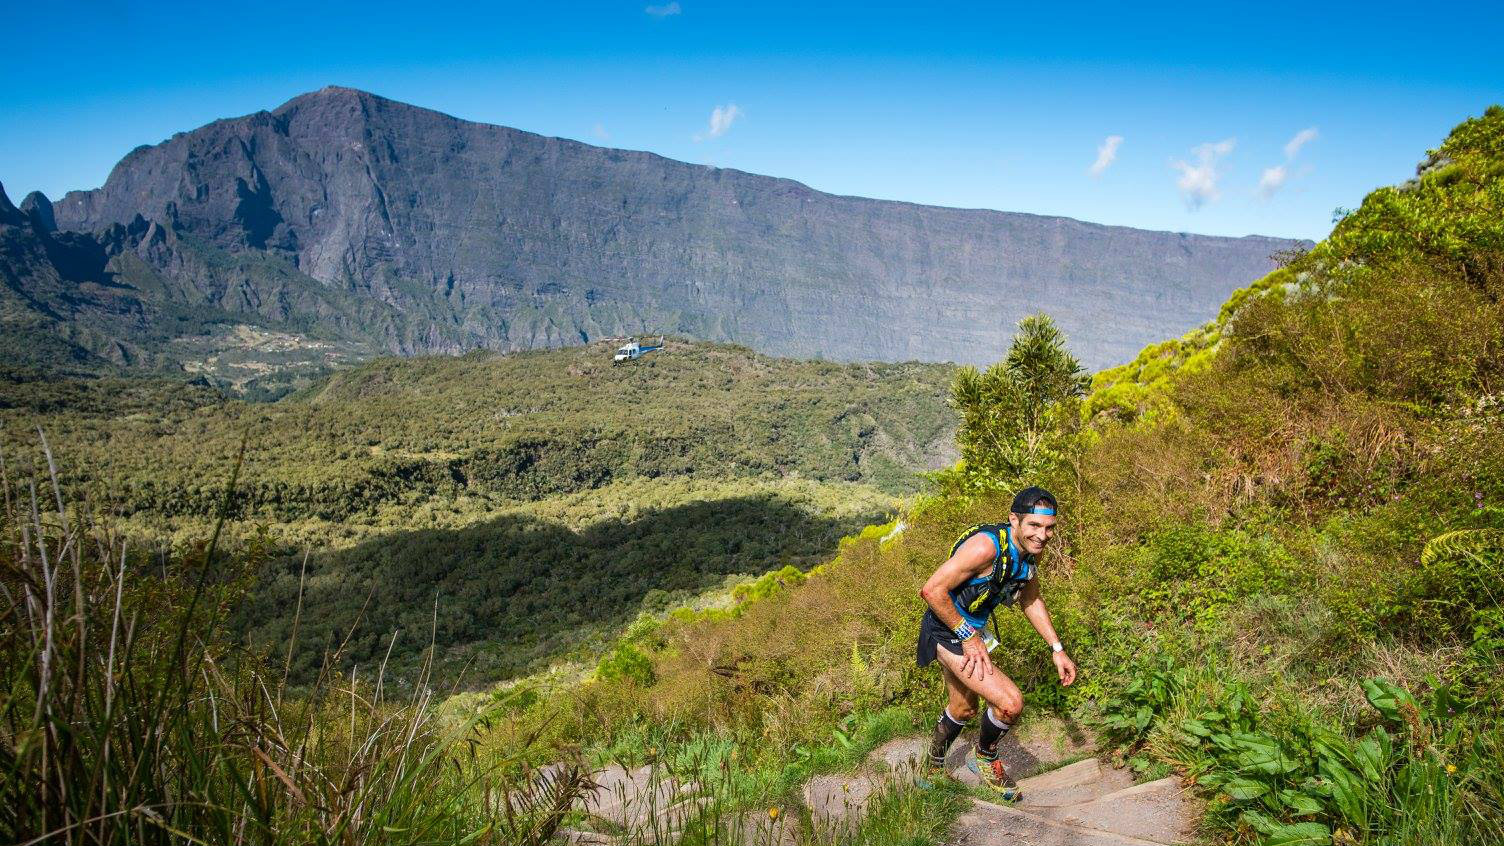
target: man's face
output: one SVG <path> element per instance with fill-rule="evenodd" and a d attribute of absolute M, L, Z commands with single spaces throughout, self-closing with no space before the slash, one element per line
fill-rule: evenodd
<path fill-rule="evenodd" d="M 1010 513 L 1009 521 L 1015 543 L 1023 553 L 1031 556 L 1040 554 L 1053 535 L 1057 517 L 1053 515 L 1025 514 Z"/>

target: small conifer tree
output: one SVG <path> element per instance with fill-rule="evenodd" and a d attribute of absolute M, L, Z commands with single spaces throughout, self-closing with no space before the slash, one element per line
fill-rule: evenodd
<path fill-rule="evenodd" d="M 962 417 L 956 439 L 963 459 L 961 486 L 972 490 L 1008 487 L 1026 477 L 1035 476 L 1061 457 L 1068 437 L 1074 429 L 1075 411 L 1090 382 L 1078 360 L 1066 350 L 1064 335 L 1048 315 L 1038 314 L 1023 318 L 1005 359 L 982 372 L 971 366 L 960 369 L 951 387 L 951 403 Z"/>

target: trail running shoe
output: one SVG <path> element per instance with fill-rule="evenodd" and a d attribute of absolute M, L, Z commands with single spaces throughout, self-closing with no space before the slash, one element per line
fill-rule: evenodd
<path fill-rule="evenodd" d="M 930 789 L 943 781 L 950 779 L 951 775 L 943 765 L 936 765 L 931 758 L 926 757 L 924 762 L 920 764 L 916 782 L 917 786 L 923 789 Z"/>
<path fill-rule="evenodd" d="M 979 775 L 981 786 L 1002 802 L 1013 803 L 1021 801 L 1022 792 L 1012 778 L 1007 775 L 1003 763 L 999 760 L 986 758 L 973 754 L 969 763 L 970 767 Z"/>

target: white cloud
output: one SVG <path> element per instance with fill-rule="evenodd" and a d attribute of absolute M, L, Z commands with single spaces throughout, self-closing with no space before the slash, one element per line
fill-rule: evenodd
<path fill-rule="evenodd" d="M 1293 159 L 1303 146 L 1319 138 L 1319 132 L 1314 126 L 1297 132 L 1283 148 L 1287 159 Z"/>
<path fill-rule="evenodd" d="M 595 138 L 602 141 L 606 141 L 610 140 L 610 134 L 601 122 L 596 122 L 592 129 L 592 133 Z"/>
<path fill-rule="evenodd" d="M 1222 175 L 1219 166 L 1220 160 L 1232 152 L 1236 143 L 1235 139 L 1230 138 L 1219 142 L 1209 142 L 1199 145 L 1192 150 L 1193 162 L 1178 160 L 1172 162 L 1172 166 L 1181 173 L 1177 185 L 1189 209 L 1196 210 L 1207 203 L 1216 201 L 1221 195 L 1217 185 Z"/>
<path fill-rule="evenodd" d="M 1290 174 L 1285 165 L 1278 165 L 1263 170 L 1258 187 L 1258 192 L 1260 196 L 1266 199 L 1270 197 L 1285 184 Z"/>
<path fill-rule="evenodd" d="M 1097 158 L 1089 169 L 1089 174 L 1094 177 L 1099 177 L 1115 160 L 1118 149 L 1124 139 L 1119 135 L 1109 135 L 1097 149 Z"/>
<path fill-rule="evenodd" d="M 722 106 L 716 106 L 710 115 L 707 133 L 694 135 L 695 142 L 721 137 L 728 131 L 736 120 L 745 114 L 740 107 L 733 103 Z"/>
<path fill-rule="evenodd" d="M 682 14 L 682 8 L 676 0 L 665 5 L 650 5 L 645 8 L 645 13 L 651 16 L 660 18 Z"/>
<path fill-rule="evenodd" d="M 1257 190 L 1257 196 L 1266 200 L 1270 198 L 1290 180 L 1291 174 L 1288 166 L 1304 146 L 1318 138 L 1320 133 L 1314 126 L 1299 131 L 1284 145 L 1285 163 L 1264 169 Z M 1302 172 L 1309 171 L 1308 165 Z"/>

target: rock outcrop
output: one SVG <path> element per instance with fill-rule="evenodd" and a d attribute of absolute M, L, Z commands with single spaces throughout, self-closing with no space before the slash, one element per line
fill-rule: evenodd
<path fill-rule="evenodd" d="M 29 218 L 37 229 L 49 233 L 57 230 L 52 204 L 45 195 L 37 191 L 33 191 L 24 198 L 18 210 Z"/>

